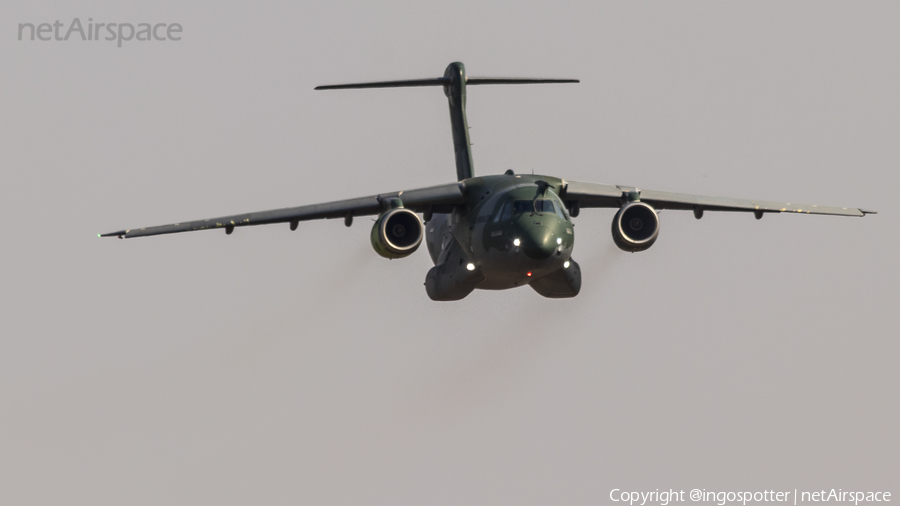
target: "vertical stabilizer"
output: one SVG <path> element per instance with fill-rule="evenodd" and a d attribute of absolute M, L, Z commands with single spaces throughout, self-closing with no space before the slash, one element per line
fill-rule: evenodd
<path fill-rule="evenodd" d="M 464 65 L 459 62 L 454 62 L 447 67 L 444 74 L 444 79 L 449 79 L 449 83 L 444 85 L 444 92 L 448 98 L 457 174 L 459 180 L 469 179 L 474 176 L 472 155 L 465 108 L 466 102 L 466 85 L 467 79 Z"/>
<path fill-rule="evenodd" d="M 454 62 L 447 67 L 443 77 L 437 78 L 330 85 L 318 86 L 317 90 L 409 87 L 432 86 L 442 86 L 449 103 L 455 157 L 458 180 L 465 180 L 474 176 L 473 163 L 465 109 L 466 103 L 466 85 L 518 84 L 567 83 L 578 83 L 576 79 L 518 78 L 498 78 L 486 77 L 467 78 L 463 63 Z"/>

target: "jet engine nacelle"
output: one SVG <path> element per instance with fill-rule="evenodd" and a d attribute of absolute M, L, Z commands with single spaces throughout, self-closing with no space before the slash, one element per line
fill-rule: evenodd
<path fill-rule="evenodd" d="M 371 233 L 371 242 L 373 247 L 378 254 L 386 258 L 401 258 L 412 254 L 421 244 L 424 233 L 424 226 L 416 213 L 404 208 L 396 208 L 381 214 L 374 224 Z"/>
<path fill-rule="evenodd" d="M 612 223 L 612 235 L 615 243 L 620 249 L 630 252 L 642 251 L 648 249 L 657 240 L 659 229 L 659 221 L 658 216 L 654 208 L 645 203 L 637 201 L 625 204 L 616 214 Z"/>

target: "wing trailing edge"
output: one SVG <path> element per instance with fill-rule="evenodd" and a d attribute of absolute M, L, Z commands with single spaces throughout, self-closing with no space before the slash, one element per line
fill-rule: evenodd
<path fill-rule="evenodd" d="M 759 218 L 764 213 L 795 213 L 860 217 L 877 212 L 857 208 L 810 205 L 756 200 L 705 196 L 650 190 L 642 190 L 632 187 L 567 181 L 561 198 L 568 202 L 577 202 L 580 208 L 613 208 L 620 207 L 630 198 L 629 194 L 636 193 L 640 201 L 645 202 L 659 210 L 690 210 L 701 216 L 703 211 L 753 212 Z"/>
<path fill-rule="evenodd" d="M 405 207 L 416 212 L 429 212 L 435 210 L 444 212 L 465 201 L 465 184 L 457 182 L 430 187 L 310 205 L 241 214 L 135 229 L 129 229 L 99 235 L 103 237 L 131 238 L 193 231 L 223 228 L 229 234 L 237 227 L 278 223 L 290 223 L 293 231 L 298 222 L 319 219 L 346 218 L 356 216 L 377 215 L 384 210 L 384 203 L 393 199 L 400 199 Z"/>

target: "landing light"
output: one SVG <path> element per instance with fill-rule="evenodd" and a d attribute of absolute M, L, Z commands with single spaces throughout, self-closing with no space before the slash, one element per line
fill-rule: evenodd
<path fill-rule="evenodd" d="M 562 240 L 563 239 L 559 238 L 558 237 L 556 241 L 559 246 L 562 242 Z"/>
<path fill-rule="evenodd" d="M 466 267 L 468 269 L 466 270 L 472 271 L 475 269 L 475 265 L 472 263 L 468 263 Z"/>
<path fill-rule="evenodd" d="M 567 262 L 564 262 L 564 268 L 568 268 L 570 266 L 570 262 L 569 261 L 565 261 Z"/>
<path fill-rule="evenodd" d="M 516 238 L 513 242 L 514 246 L 520 246 L 520 239 Z"/>

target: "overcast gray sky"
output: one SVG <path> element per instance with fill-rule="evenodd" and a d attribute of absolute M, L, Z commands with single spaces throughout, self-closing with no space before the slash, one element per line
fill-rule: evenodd
<path fill-rule="evenodd" d="M 900 495 L 898 369 L 900 97 L 900 2 L 359 2 L 39 2 L 7 0 L 0 9 L 0 148 L 3 242 L 0 272 L 0 504 L 158 505 L 163 504 L 608 504 L 610 489 L 806 490 L 887 490 Z M 660 238 L 646 253 L 617 251 L 609 234 L 612 210 L 585 210 L 577 220 L 575 253 L 584 275 L 582 293 L 573 300 L 546 300 L 529 289 L 475 293 L 459 303 L 432 303 L 422 286 L 431 261 L 424 249 L 407 259 L 386 261 L 371 251 L 368 220 L 308 222 L 292 233 L 286 225 L 128 240 L 96 239 L 103 232 L 449 183 L 455 178 L 447 101 L 438 88 L 313 92 L 319 84 L 439 76 L 451 61 L 464 61 L 470 75 L 581 78 L 581 85 L 473 87 L 467 99 L 476 175 L 515 171 L 689 193 L 878 209 L 865 219 L 812 216 L 721 214 L 662 213 Z M 18 41 L 17 23 L 69 22 L 76 17 L 106 23 L 180 23 L 181 41 Z"/>

